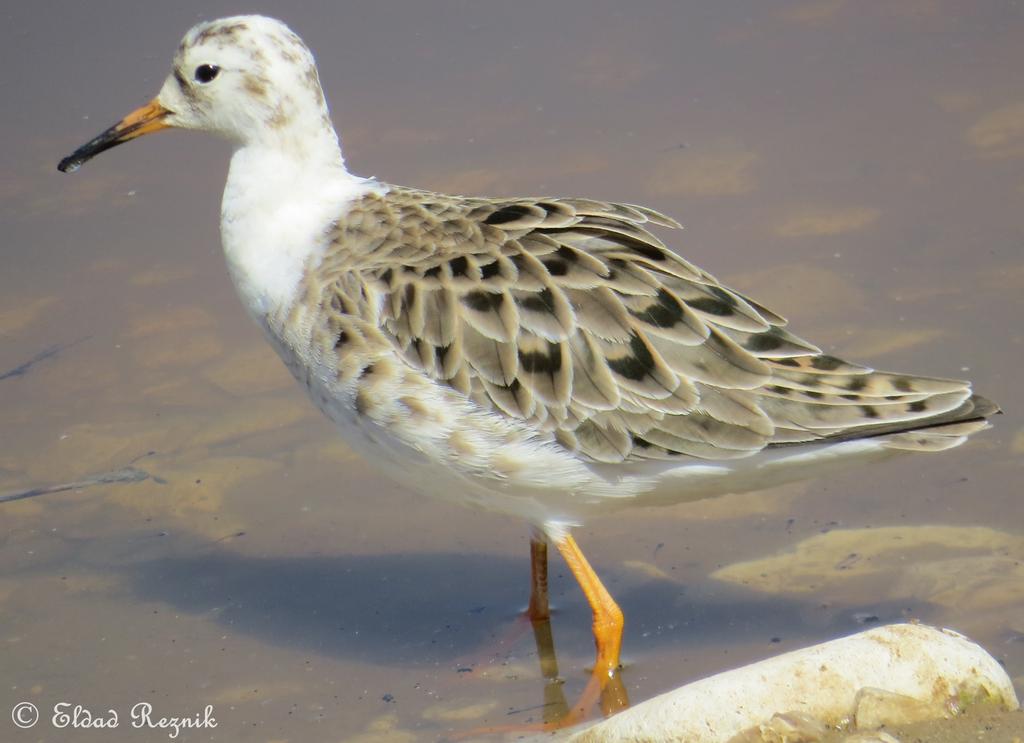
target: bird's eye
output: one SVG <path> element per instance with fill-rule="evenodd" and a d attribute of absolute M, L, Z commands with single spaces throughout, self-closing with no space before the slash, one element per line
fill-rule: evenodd
<path fill-rule="evenodd" d="M 194 74 L 195 80 L 203 84 L 209 83 L 216 78 L 220 70 L 218 66 L 210 64 L 202 64 L 197 67 Z"/>

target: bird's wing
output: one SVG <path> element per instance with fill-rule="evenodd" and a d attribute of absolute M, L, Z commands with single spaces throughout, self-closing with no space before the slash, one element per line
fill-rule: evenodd
<path fill-rule="evenodd" d="M 343 308 L 378 326 L 407 365 L 462 392 L 485 410 L 525 421 L 583 457 L 603 462 L 688 456 L 719 459 L 749 455 L 768 446 L 914 429 L 934 420 L 964 420 L 971 390 L 967 382 L 881 373 L 830 356 L 784 329 L 787 321 L 671 252 L 648 227 L 678 227 L 676 221 L 643 207 L 578 199 L 470 199 L 390 186 L 386 193 L 364 196 L 337 226 L 321 271 L 328 292 L 360 296 Z"/>

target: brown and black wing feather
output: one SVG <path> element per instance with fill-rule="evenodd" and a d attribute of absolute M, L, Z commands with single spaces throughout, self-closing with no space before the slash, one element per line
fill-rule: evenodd
<path fill-rule="evenodd" d="M 353 276 L 361 283 L 352 311 L 377 324 L 407 364 L 458 390 L 486 409 L 525 422 L 586 458 L 603 462 L 688 456 L 713 459 L 747 456 L 769 446 L 888 434 L 981 419 L 995 411 L 993 405 L 973 395 L 967 382 L 877 372 L 832 357 L 784 329 L 787 321 L 674 254 L 648 228 L 679 226 L 673 220 L 643 207 L 579 199 L 468 199 L 393 187 L 385 194 L 364 197 L 337 227 L 331 243 L 340 248 L 326 259 L 320 273 L 335 271 L 351 296 Z"/>

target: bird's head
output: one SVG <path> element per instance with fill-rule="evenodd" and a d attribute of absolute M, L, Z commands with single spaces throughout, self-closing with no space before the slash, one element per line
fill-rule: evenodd
<path fill-rule="evenodd" d="M 240 146 L 259 145 L 301 150 L 323 140 L 326 133 L 328 145 L 337 146 L 312 54 L 299 37 L 280 21 L 262 16 L 236 16 L 199 24 L 188 31 L 175 54 L 171 71 L 156 98 L 131 113 L 65 158 L 58 167 L 68 173 L 99 153 L 137 137 L 171 127 L 208 131 L 224 136 Z"/>

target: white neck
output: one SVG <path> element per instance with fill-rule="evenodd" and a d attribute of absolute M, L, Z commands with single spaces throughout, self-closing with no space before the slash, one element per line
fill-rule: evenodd
<path fill-rule="evenodd" d="M 300 106 L 290 105 L 286 107 L 289 112 L 287 124 L 278 126 L 265 123 L 246 132 L 248 139 L 238 144 L 241 149 L 277 150 L 284 156 L 305 167 L 332 167 L 344 169 L 344 162 L 338 138 L 330 120 L 326 103 L 318 106 Z"/>
<path fill-rule="evenodd" d="M 381 188 L 375 181 L 351 175 L 344 166 L 337 140 L 332 130 L 329 137 L 308 139 L 303 149 L 255 143 L 237 148 L 232 158 L 222 203 L 222 241 L 231 276 L 244 303 L 254 318 L 264 324 L 268 315 L 293 303 L 305 270 L 318 263 L 325 249 L 330 227 L 343 217 L 352 201 L 366 193 Z"/>

